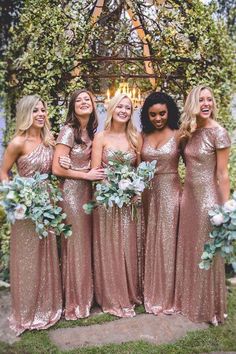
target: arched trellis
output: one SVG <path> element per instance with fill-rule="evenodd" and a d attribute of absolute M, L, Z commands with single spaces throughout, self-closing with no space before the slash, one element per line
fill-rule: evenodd
<path fill-rule="evenodd" d="M 165 0 L 150 0 L 146 2 L 139 3 L 132 0 L 117 0 L 113 1 L 105 0 L 95 0 L 94 4 L 90 13 L 90 18 L 94 26 L 108 25 L 109 20 L 117 13 L 116 20 L 120 15 L 122 11 L 129 20 L 130 32 L 130 36 L 135 36 L 134 44 L 130 41 L 125 41 L 120 44 L 125 48 L 122 54 L 118 53 L 103 53 L 97 49 L 97 42 L 92 49 L 89 56 L 76 58 L 77 68 L 78 69 L 82 63 L 90 65 L 90 70 L 85 71 L 81 70 L 74 71 L 74 76 L 80 75 L 86 81 L 94 79 L 100 81 L 106 79 L 111 81 L 118 80 L 127 80 L 132 79 L 138 81 L 145 79 L 149 82 L 149 86 L 153 91 L 167 86 L 171 81 L 184 96 L 185 89 L 180 85 L 184 78 L 183 74 L 174 68 L 180 63 L 184 65 L 195 64 L 198 60 L 187 58 L 180 58 L 168 59 L 169 63 L 173 63 L 173 69 L 166 72 L 161 68 L 165 58 L 158 57 L 157 50 L 152 47 L 152 42 L 150 39 L 150 31 L 146 21 L 147 15 L 141 11 L 145 8 L 148 9 L 153 8 L 157 11 L 165 5 Z M 154 27 L 160 27 L 156 20 L 149 17 L 149 26 Z M 118 7 L 109 12 L 111 2 Z M 99 40 L 103 47 L 106 47 L 101 36 Z M 116 66 L 116 70 L 112 69 Z M 139 50 L 136 49 L 139 45 Z M 131 66 L 134 69 L 130 70 Z"/>
<path fill-rule="evenodd" d="M 169 74 L 167 75 L 160 74 L 154 67 L 154 62 L 157 66 L 161 65 L 161 60 L 156 58 L 154 55 L 151 55 L 151 48 L 146 29 L 144 28 L 141 16 L 136 10 L 132 0 L 123 0 L 120 5 L 123 6 L 124 10 L 129 18 L 133 27 L 131 31 L 134 31 L 142 46 L 142 55 L 124 55 L 126 56 L 108 55 L 104 56 L 96 52 L 93 56 L 85 59 L 81 58 L 77 58 L 78 65 L 84 62 L 100 65 L 102 63 L 107 63 L 115 65 L 119 68 L 117 73 L 102 73 L 100 72 L 96 74 L 90 72 L 88 77 L 95 79 L 130 79 L 128 78 L 148 79 L 153 90 L 160 86 L 160 83 L 165 84 L 169 80 L 173 80 L 181 78 L 180 75 Z M 91 18 L 94 25 L 98 25 L 102 21 L 103 13 L 106 2 L 106 0 L 96 0 L 91 13 Z M 140 69 L 140 63 L 143 67 L 142 72 L 130 73 L 125 69 L 129 64 Z M 80 73 L 82 77 L 86 79 L 86 74 Z M 164 1 L 160 1 L 162 4 Z"/>

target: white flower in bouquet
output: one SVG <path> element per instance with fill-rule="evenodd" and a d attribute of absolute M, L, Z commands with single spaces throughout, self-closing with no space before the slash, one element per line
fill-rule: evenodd
<path fill-rule="evenodd" d="M 6 199 L 15 201 L 16 199 L 17 201 L 17 195 L 15 191 L 9 191 L 6 196 Z"/>
<path fill-rule="evenodd" d="M 124 190 L 122 191 L 129 189 L 131 187 L 132 183 L 130 179 L 121 179 L 118 184 L 119 189 Z"/>
<path fill-rule="evenodd" d="M 236 211 L 236 200 L 232 199 L 228 201 L 223 205 L 224 210 L 227 212 L 231 212 Z"/>
<path fill-rule="evenodd" d="M 218 226 L 224 223 L 224 217 L 222 213 L 221 213 L 214 215 L 211 219 L 211 223 L 216 226 Z"/>
<path fill-rule="evenodd" d="M 18 204 L 15 208 L 14 215 L 16 220 L 21 220 L 25 219 L 27 207 L 26 206 L 22 204 Z"/>
<path fill-rule="evenodd" d="M 139 179 L 134 180 L 132 183 L 133 188 L 136 192 L 136 194 L 140 193 L 141 194 L 144 190 L 146 186 L 144 182 L 144 181 L 139 178 Z"/>

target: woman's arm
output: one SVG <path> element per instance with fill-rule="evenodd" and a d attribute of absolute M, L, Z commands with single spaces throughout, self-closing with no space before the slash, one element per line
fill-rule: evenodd
<path fill-rule="evenodd" d="M 141 151 L 143 143 L 143 138 L 141 134 L 139 132 L 138 137 L 137 152 L 137 165 L 140 164 L 141 160 Z"/>
<path fill-rule="evenodd" d="M 218 184 L 219 195 L 221 204 L 225 203 L 229 198 L 230 190 L 230 185 L 228 171 L 228 162 L 230 149 L 229 148 L 225 148 L 223 149 L 217 149 L 216 152 L 217 165 L 216 168 L 216 173 Z"/>
<path fill-rule="evenodd" d="M 102 161 L 102 154 L 104 146 L 104 132 L 99 132 L 101 133 L 96 134 L 94 138 L 92 148 L 91 167 L 93 168 L 97 168 L 101 167 Z"/>
<path fill-rule="evenodd" d="M 22 142 L 21 142 L 16 139 L 12 140 L 14 141 L 11 141 L 5 151 L 4 155 L 0 172 L 0 180 L 2 181 L 6 180 L 7 182 L 9 179 L 9 173 L 12 167 L 16 161 L 22 153 L 23 146 Z"/>
<path fill-rule="evenodd" d="M 95 180 L 99 180 L 103 178 L 104 174 L 102 169 L 92 169 L 88 172 L 78 171 L 70 169 L 66 169 L 61 166 L 59 162 L 59 158 L 62 156 L 69 155 L 70 151 L 70 147 L 66 145 L 62 144 L 57 144 L 55 148 L 55 150 L 53 160 L 52 171 L 54 175 L 61 177 L 76 179 Z"/>

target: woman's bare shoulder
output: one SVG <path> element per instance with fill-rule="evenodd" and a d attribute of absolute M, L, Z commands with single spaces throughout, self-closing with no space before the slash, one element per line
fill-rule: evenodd
<path fill-rule="evenodd" d="M 19 150 L 23 149 L 27 140 L 28 139 L 24 136 L 16 136 L 9 142 L 8 146 L 9 148 L 13 148 Z"/>

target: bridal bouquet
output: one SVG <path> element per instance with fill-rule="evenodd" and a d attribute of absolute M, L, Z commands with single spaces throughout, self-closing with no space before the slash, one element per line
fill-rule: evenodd
<path fill-rule="evenodd" d="M 156 168 L 156 161 L 148 162 L 141 162 L 135 170 L 130 164 L 130 154 L 118 151 L 112 153 L 112 159 L 110 159 L 106 168 L 105 167 L 106 180 L 95 184 L 95 200 L 83 205 L 83 208 L 87 214 L 90 214 L 94 208 L 101 205 L 107 208 L 115 206 L 121 208 L 126 205 L 132 205 L 135 200 L 135 197 L 140 196 L 144 189 L 148 187 L 150 182 L 154 175 Z"/>
<path fill-rule="evenodd" d="M 29 219 L 33 221 L 35 227 L 40 239 L 49 235 L 49 231 L 54 231 L 55 235 L 60 235 L 62 233 L 67 237 L 71 235 L 72 233 L 70 225 L 66 225 L 63 221 L 66 217 L 66 213 L 62 213 L 62 208 L 57 205 L 58 201 L 62 201 L 62 195 L 55 182 L 56 178 L 52 176 L 50 177 L 46 174 L 37 173 L 32 177 L 25 177 L 15 176 L 12 181 L 4 182 L 0 185 L 0 191 L 2 194 L 2 199 L 0 203 L 5 210 L 8 222 L 13 223 L 17 220 Z"/>
<path fill-rule="evenodd" d="M 212 240 L 204 245 L 204 251 L 201 257 L 202 260 L 199 266 L 202 269 L 209 269 L 213 260 L 214 256 L 218 253 L 223 257 L 224 257 L 227 263 L 231 264 L 236 272 L 236 192 L 234 192 L 231 200 L 227 201 L 223 206 L 215 206 L 209 213 L 211 224 L 213 225 L 213 229 L 209 235 Z"/>

